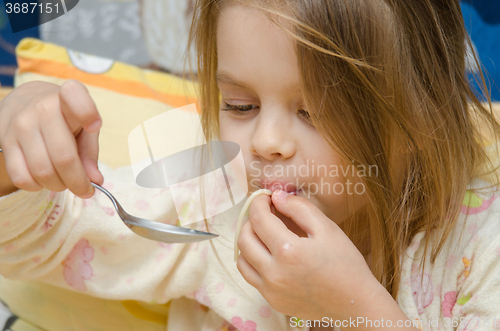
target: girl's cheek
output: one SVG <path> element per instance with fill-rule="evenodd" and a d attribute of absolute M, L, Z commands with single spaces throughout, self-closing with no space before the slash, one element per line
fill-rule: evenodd
<path fill-rule="evenodd" d="M 220 115 L 219 118 L 219 132 L 220 140 L 225 141 L 234 141 L 230 139 L 231 133 L 230 135 L 231 127 L 231 126 L 227 119 L 224 115 Z"/>

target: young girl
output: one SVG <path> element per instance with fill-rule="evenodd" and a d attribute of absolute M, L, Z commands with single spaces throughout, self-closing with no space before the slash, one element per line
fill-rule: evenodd
<path fill-rule="evenodd" d="M 154 220 L 171 221 L 168 191 L 127 187 L 126 172 L 96 164 L 99 115 L 85 88 L 75 80 L 58 86 L 37 82 L 20 86 L 0 103 L 0 148 L 4 149 L 6 168 L 2 174 L 0 273 L 14 279 L 32 279 L 103 298 L 169 304 L 168 330 L 216 330 L 357 329 L 365 330 L 382 328 L 474 330 L 500 328 L 495 318 L 499 309 L 500 201 L 481 176 L 493 173 L 478 121 L 491 130 L 495 142 L 500 128 L 492 114 L 478 101 L 465 79 L 467 38 L 458 1 L 324 0 L 269 1 L 249 0 L 198 0 L 195 11 L 191 37 L 197 47 L 202 117 L 206 138 L 233 141 L 242 146 L 250 189 L 269 188 L 273 196 L 256 196 L 236 244 L 242 252 L 234 265 L 231 246 L 223 239 L 232 237 L 237 210 L 207 220 L 212 228 L 218 224 L 221 237 L 212 243 L 221 260 L 210 251 L 209 243 L 162 245 L 131 234 L 108 209 L 106 197 L 93 193 L 90 181 L 107 184 L 130 213 Z"/>

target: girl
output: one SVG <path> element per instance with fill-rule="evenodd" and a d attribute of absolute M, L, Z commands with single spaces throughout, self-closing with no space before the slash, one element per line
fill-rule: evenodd
<path fill-rule="evenodd" d="M 22 189 L 1 199 L 1 273 L 9 277 L 34 279 L 104 298 L 163 303 L 171 300 L 168 328 L 174 330 L 283 330 L 302 326 L 306 329 L 396 328 L 401 329 L 495 329 L 498 304 L 500 226 L 498 222 L 500 201 L 479 176 L 494 173 L 477 121 L 482 119 L 496 141 L 499 125 L 471 91 L 465 77 L 466 35 L 458 1 L 324 0 L 269 1 L 249 0 L 198 0 L 195 10 L 191 38 L 197 47 L 202 119 L 207 140 L 218 138 L 238 143 L 243 150 L 250 187 L 273 189 L 273 196 L 257 196 L 251 205 L 248 218 L 236 243 L 241 251 L 235 269 L 230 248 L 220 239 L 213 243 L 228 274 L 220 266 L 214 254 L 208 254 L 208 244 L 162 246 L 127 233 L 103 211 L 104 197 L 97 194 L 83 204 L 82 199 L 92 195 L 89 179 L 98 183 L 110 179 L 119 201 L 132 206 L 139 198 L 148 196 L 152 208 L 141 212 L 142 217 L 164 221 L 169 206 L 161 203 L 169 191 L 129 190 L 119 183 L 124 172 L 113 172 L 96 162 L 99 115 L 85 89 L 78 82 L 68 82 L 61 87 L 36 83 L 19 87 L 0 104 L 0 146 L 5 152 L 7 177 L 3 176 L 3 194 Z M 229 212 L 207 221 L 212 227 L 235 216 Z M 45 232 L 47 219 L 39 210 L 40 203 L 59 207 L 42 209 L 54 217 Z M 220 226 L 221 238 L 229 237 L 235 229 Z M 489 179 L 497 186 L 498 178 Z"/>
<path fill-rule="evenodd" d="M 197 7 L 195 26 L 204 124 L 209 138 L 220 130 L 220 139 L 237 141 L 247 153 L 246 160 L 259 162 L 258 170 L 268 165 L 303 165 L 310 159 L 321 165 L 356 165 L 357 169 L 376 166 L 377 175 L 346 171 L 346 178 L 320 175 L 312 169 L 298 181 L 308 187 L 322 187 L 317 195 L 306 189 L 281 201 L 277 195 L 257 197 L 250 208 L 250 221 L 245 224 L 238 242 L 242 252 L 237 265 L 243 277 L 263 295 L 273 308 L 291 315 L 314 319 L 326 316 L 343 321 L 353 317 L 364 317 L 371 320 L 392 319 L 393 327 L 407 317 L 421 327 L 471 329 L 493 324 L 498 308 L 499 297 L 488 300 L 495 291 L 486 284 L 498 284 L 499 280 L 494 274 L 499 244 L 495 194 L 487 193 L 481 199 L 473 189 L 488 185 L 475 179 L 481 174 L 481 166 L 490 166 L 476 121 L 482 118 L 496 139 L 498 123 L 476 98 L 465 79 L 467 38 L 458 1 L 347 1 L 205 1 Z M 366 190 L 362 195 L 347 193 L 349 180 L 362 182 Z M 340 179 L 346 189 L 343 195 L 331 194 L 326 188 L 334 189 Z M 283 222 L 295 235 L 286 230 L 270 212 L 271 201 Z M 284 182 L 294 182 L 294 177 L 288 172 Z M 466 222 L 464 214 L 475 214 Z"/>

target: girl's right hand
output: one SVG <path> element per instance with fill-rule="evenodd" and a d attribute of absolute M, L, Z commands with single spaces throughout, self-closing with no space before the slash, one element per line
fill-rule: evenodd
<path fill-rule="evenodd" d="M 69 80 L 60 86 L 55 84 L 38 81 L 26 83 L 16 88 L 0 102 L 0 147 L 4 153 L 6 169 L 13 186 L 28 191 L 38 191 L 44 188 L 54 191 L 62 191 L 67 188 L 80 198 L 89 198 L 95 193 L 90 181 L 101 184 L 105 181 L 97 166 L 98 150 L 98 136 L 102 121 L 95 104 L 85 86 L 77 80 Z"/>

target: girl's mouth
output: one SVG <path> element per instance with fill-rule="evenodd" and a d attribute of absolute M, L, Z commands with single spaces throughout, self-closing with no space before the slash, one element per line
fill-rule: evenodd
<path fill-rule="evenodd" d="M 262 188 L 271 190 L 273 192 L 280 189 L 285 191 L 294 195 L 297 195 L 298 192 L 300 192 L 295 185 L 288 181 L 282 180 L 273 180 L 271 181 L 267 180 L 263 180 L 261 184 Z"/>

